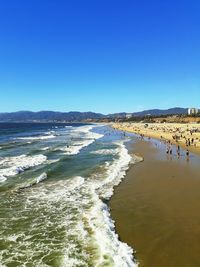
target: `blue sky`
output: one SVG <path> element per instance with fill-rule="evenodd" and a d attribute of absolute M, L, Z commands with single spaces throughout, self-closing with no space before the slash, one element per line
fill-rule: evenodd
<path fill-rule="evenodd" d="M 177 106 L 185 107 L 192 106 L 200 107 L 200 1 L 196 0 L 181 1 L 173 0 L 158 1 L 142 0 L 90 0 L 35 0 L 23 1 L 1 0 L 0 5 L 0 112 L 23 110 L 90 111 L 106 113 L 125 111 L 129 112 L 152 108 L 167 108 Z"/>

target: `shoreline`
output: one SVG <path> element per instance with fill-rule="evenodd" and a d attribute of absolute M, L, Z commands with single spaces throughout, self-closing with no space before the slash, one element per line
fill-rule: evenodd
<path fill-rule="evenodd" d="M 170 141 L 173 145 L 178 145 L 184 149 L 188 149 L 189 151 L 198 155 L 200 155 L 200 124 L 185 124 L 169 123 L 165 124 L 161 123 L 147 123 L 149 124 L 141 123 L 115 123 L 111 125 L 115 129 L 131 133 L 133 133 L 140 136 L 141 135 L 152 138 L 157 139 L 161 141 Z M 190 139 L 190 145 L 186 145 L 184 141 Z M 193 132 L 195 128 L 199 131 L 197 133 Z M 191 141 L 193 138 L 195 142 L 191 143 Z M 172 138 L 177 135 L 177 139 Z M 148 124 L 148 127 L 144 126 Z"/>
<path fill-rule="evenodd" d="M 135 141 L 129 145 L 129 153 L 138 154 L 144 156 L 144 161 L 139 164 L 132 164 L 128 170 L 124 179 L 115 189 L 115 193 L 111 198 L 109 202 L 109 206 L 111 210 L 111 216 L 115 222 L 116 230 L 121 240 L 133 248 L 134 253 L 134 257 L 140 267 L 152 266 L 156 267 L 175 266 L 179 266 L 186 267 L 191 266 L 196 267 L 200 261 L 200 257 L 197 251 L 199 246 L 200 230 L 200 216 L 198 213 L 200 206 L 200 194 L 198 188 L 200 188 L 200 182 L 198 178 L 200 169 L 198 165 L 200 158 L 192 154 L 189 162 L 185 161 L 184 150 L 181 149 L 181 157 L 179 160 L 174 155 L 172 160 L 166 157 L 164 146 L 157 139 L 147 140 L 140 140 L 133 138 Z M 182 256 L 183 251 L 184 259 Z"/>

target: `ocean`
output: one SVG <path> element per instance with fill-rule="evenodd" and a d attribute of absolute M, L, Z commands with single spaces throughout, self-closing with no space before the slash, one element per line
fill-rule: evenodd
<path fill-rule="evenodd" d="M 89 124 L 21 123 L 0 123 L 0 266 L 12 267 L 21 266 L 37 267 L 50 266 L 83 267 L 102 267 L 106 266 L 127 267 L 137 266 L 133 258 L 133 250 L 127 244 L 120 241 L 115 229 L 114 221 L 111 219 L 108 201 L 114 192 L 114 187 L 118 185 L 124 177 L 129 165 L 134 162 L 134 158 L 129 155 L 126 145 L 130 137 L 105 125 Z"/>

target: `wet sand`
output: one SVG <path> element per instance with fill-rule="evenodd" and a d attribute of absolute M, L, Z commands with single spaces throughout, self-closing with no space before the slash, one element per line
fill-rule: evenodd
<path fill-rule="evenodd" d="M 116 221 L 116 230 L 119 235 L 121 240 L 127 243 L 136 250 L 135 255 L 140 267 L 200 267 L 200 156 L 191 155 L 188 163 L 185 157 L 185 151 L 181 150 L 181 157 L 179 160 L 174 154 L 172 158 L 166 156 L 165 149 L 165 145 L 155 140 L 152 141 L 138 141 L 131 146 L 131 152 L 142 155 L 145 158 L 143 162 L 131 166 L 124 181 L 115 189 L 115 193 L 110 202 L 112 218 Z"/>

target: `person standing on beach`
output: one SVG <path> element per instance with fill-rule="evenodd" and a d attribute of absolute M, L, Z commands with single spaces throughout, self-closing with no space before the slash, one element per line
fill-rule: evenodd
<path fill-rule="evenodd" d="M 170 155 L 172 155 L 172 146 L 170 146 L 170 150 L 169 151 Z"/>
<path fill-rule="evenodd" d="M 188 138 L 188 146 L 190 146 L 190 138 Z"/>
<path fill-rule="evenodd" d="M 188 162 L 189 160 L 189 150 L 187 149 L 186 152 L 186 156 Z"/>
<path fill-rule="evenodd" d="M 180 156 L 180 146 L 178 144 L 177 149 L 177 155 L 179 159 Z"/>

